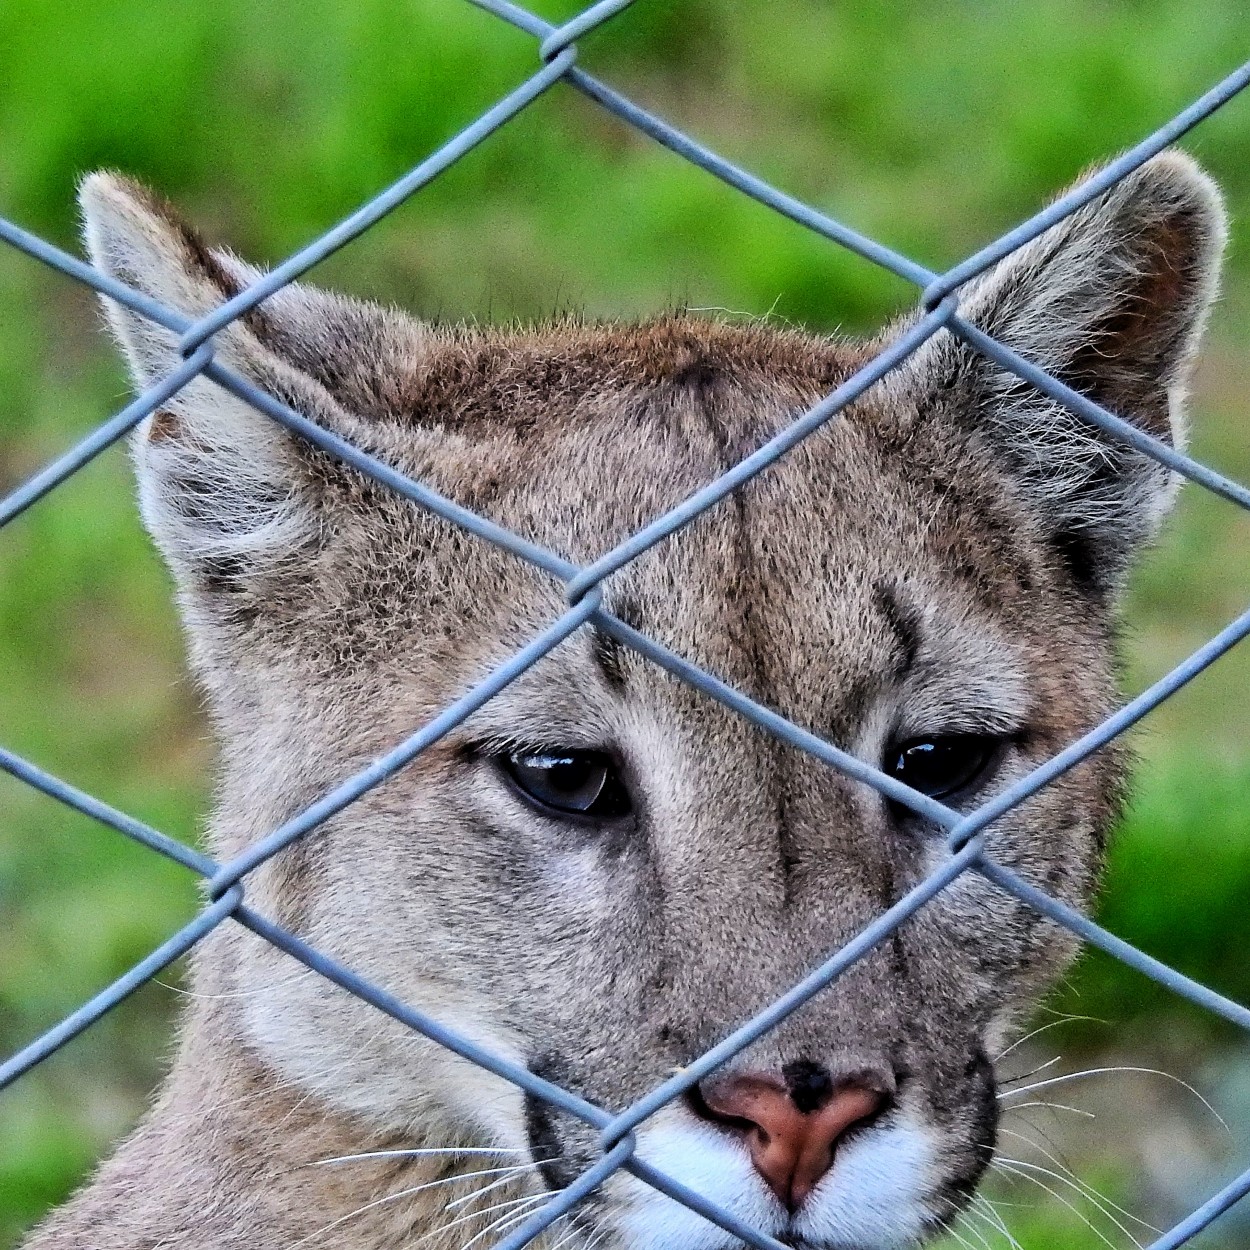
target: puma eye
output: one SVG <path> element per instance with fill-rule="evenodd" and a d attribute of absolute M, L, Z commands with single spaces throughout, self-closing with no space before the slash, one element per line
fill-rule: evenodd
<path fill-rule="evenodd" d="M 604 753 L 589 751 L 543 751 L 539 752 L 515 752 L 499 757 L 499 766 L 522 794 L 539 806 L 564 814 L 606 819 L 627 816 L 632 809 L 630 797 L 611 758 Z"/>
<path fill-rule="evenodd" d="M 911 739 L 891 748 L 886 755 L 882 771 L 930 798 L 941 800 L 968 790 L 981 778 L 997 755 L 1000 740 L 993 736 L 969 734 L 953 734 Z"/>

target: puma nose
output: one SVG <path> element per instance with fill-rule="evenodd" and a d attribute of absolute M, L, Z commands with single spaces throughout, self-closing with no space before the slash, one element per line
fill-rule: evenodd
<path fill-rule="evenodd" d="M 832 1165 L 838 1143 L 851 1128 L 874 1116 L 882 1108 L 887 1096 L 862 1081 L 849 1082 L 835 1089 L 827 1073 L 812 1064 L 788 1065 L 783 1077 L 767 1073 L 749 1073 L 727 1078 L 710 1078 L 701 1084 L 694 1099 L 696 1110 L 705 1118 L 743 1132 L 755 1168 L 784 1205 L 792 1212 L 799 1207 Z M 805 1069 L 797 1078 L 790 1068 Z"/>

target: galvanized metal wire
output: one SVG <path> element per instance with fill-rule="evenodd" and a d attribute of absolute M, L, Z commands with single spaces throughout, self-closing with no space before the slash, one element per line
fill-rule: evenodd
<path fill-rule="evenodd" d="M 1250 633 L 1250 610 L 1099 726 L 971 813 L 957 813 L 774 713 L 605 610 L 602 582 L 761 473 L 894 370 L 934 334 L 949 332 L 1102 431 L 1242 508 L 1250 509 L 1250 490 L 1147 434 L 1059 381 L 966 321 L 959 313 L 960 287 L 1104 191 L 1235 97 L 1250 84 L 1250 61 L 1076 189 L 941 275 L 779 190 L 729 162 L 576 66 L 577 41 L 626 9 L 632 0 L 601 0 L 558 28 L 508 0 L 471 0 L 479 7 L 535 37 L 535 73 L 410 172 L 246 289 L 195 321 L 0 218 L 0 240 L 180 335 L 180 365 L 0 502 L 0 528 L 55 489 L 195 378 L 203 376 L 283 426 L 422 507 L 563 583 L 569 609 L 494 672 L 383 756 L 224 864 L 113 808 L 2 747 L 0 770 L 205 878 L 208 903 L 194 919 L 78 1010 L 0 1065 L 0 1090 L 21 1077 L 224 922 L 235 922 L 406 1026 L 600 1131 L 601 1155 L 591 1168 L 499 1242 L 496 1250 L 519 1250 L 622 1168 L 759 1250 L 785 1250 L 784 1246 L 637 1157 L 634 1129 L 798 1009 L 966 873 L 974 873 L 1188 1000 L 1250 1032 L 1250 1010 L 1152 958 L 989 858 L 983 841 L 988 826 L 1135 724 Z M 245 900 L 247 875 L 410 762 L 574 632 L 590 624 L 783 741 L 915 811 L 946 833 L 948 854 L 930 875 L 782 996 L 682 1071 L 625 1108 L 602 1108 L 491 1051 L 396 998 L 251 908 Z M 215 359 L 213 336 L 387 215 L 560 82 L 571 86 L 620 119 L 739 192 L 917 286 L 920 317 L 908 331 L 772 440 L 666 513 L 582 569 L 406 476 L 316 424 Z M 1250 1160 L 1245 1171 L 1148 1248 L 1174 1250 L 1194 1237 L 1250 1192 Z"/>

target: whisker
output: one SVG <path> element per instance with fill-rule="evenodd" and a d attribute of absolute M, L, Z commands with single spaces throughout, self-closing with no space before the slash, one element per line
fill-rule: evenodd
<path fill-rule="evenodd" d="M 964 1247 L 964 1250 L 977 1250 L 967 1239 L 962 1236 L 956 1228 L 948 1224 L 944 1230 Z"/>
<path fill-rule="evenodd" d="M 1038 1036 L 1062 1025 L 1081 1021 L 1105 1024 L 1106 1022 L 1091 1016 L 1075 1015 L 1052 1020 L 1022 1036 L 1003 1050 L 994 1058 L 994 1062 L 998 1062 L 1029 1041 Z"/>
<path fill-rule="evenodd" d="M 957 1214 L 956 1218 L 962 1228 L 979 1243 L 983 1250 L 992 1250 L 992 1247 L 982 1231 L 971 1223 L 966 1213 L 962 1212 Z"/>
<path fill-rule="evenodd" d="M 473 1221 L 496 1211 L 506 1210 L 510 1213 L 515 1209 L 524 1209 L 545 1200 L 551 1196 L 547 1192 L 539 1195 L 528 1195 L 508 1200 L 477 1211 L 467 1212 L 456 1219 L 429 1231 L 417 1239 L 414 1245 L 434 1235 Z M 489 1225 L 485 1233 L 497 1226 L 498 1221 Z M 499 1218 L 501 1219 L 510 1218 L 510 1214 Z"/>
<path fill-rule="evenodd" d="M 1097 1120 L 1096 1114 L 1087 1110 L 1074 1107 L 1066 1104 L 1062 1104 L 1041 1100 L 1030 1101 L 1030 1102 L 1010 1104 L 1005 1110 L 1015 1111 L 1033 1107 L 1043 1108 L 1066 1111 L 1091 1119 Z M 1010 1091 L 1014 1093 L 1025 1091 Z"/>
<path fill-rule="evenodd" d="M 291 1250 L 343 1223 L 368 1211 L 430 1189 L 458 1182 L 471 1181 L 479 1175 L 494 1175 L 507 1169 L 488 1169 L 432 1179 L 373 1200 L 334 1220 L 289 1246 Z M 405 1157 L 461 1152 L 438 1148 L 417 1148 L 409 1151 L 392 1151 L 370 1152 L 357 1156 L 343 1156 L 339 1158 L 317 1161 L 305 1166 L 316 1166 L 338 1162 L 355 1161 L 361 1158 L 393 1157 L 398 1154 Z M 507 1203 L 461 1218 L 470 1219 L 515 1203 Z M 474 1149 L 463 1153 L 491 1153 Z"/>
<path fill-rule="evenodd" d="M 991 1166 L 1003 1173 L 1031 1182 L 1075 1214 L 1110 1250 L 1117 1250 L 1114 1243 L 1094 1223 L 1083 1211 L 1044 1182 L 1022 1169 L 1017 1168 L 1000 1159 L 993 1162 Z M 1139 1245 L 1134 1237 L 1134 1244 Z"/>
<path fill-rule="evenodd" d="M 312 970 L 301 966 L 290 976 L 267 982 L 258 988 L 217 993 L 207 993 L 192 990 L 158 977 L 151 978 L 152 983 L 183 997 L 200 1000 L 222 1000 L 258 997 L 275 989 L 284 987 L 308 976 L 315 975 Z"/>
<path fill-rule="evenodd" d="M 502 1217 L 477 1234 L 462 1246 L 461 1250 L 468 1250 L 478 1241 L 493 1232 L 502 1233 L 523 1223 L 532 1215 L 536 1213 L 533 1204 L 525 1208 L 510 1213 Z M 555 1195 L 549 1193 L 538 1196 L 539 1201 L 546 1203 Z M 549 1229 L 562 1220 L 568 1218 L 567 1213 L 559 1216 L 549 1225 Z"/>
<path fill-rule="evenodd" d="M 509 1173 L 472 1194 L 455 1199 L 449 1202 L 444 1206 L 444 1210 L 452 1210 L 459 1206 L 476 1201 L 488 1193 L 505 1185 L 518 1176 L 527 1171 L 536 1169 L 542 1165 L 538 1162 L 516 1165 L 506 1171 Z"/>
<path fill-rule="evenodd" d="M 990 1199 L 981 1195 L 975 1195 L 973 1199 L 973 1205 L 969 1208 L 970 1212 L 978 1216 L 989 1225 L 996 1228 L 1006 1239 L 1012 1250 L 1023 1250 L 1018 1241 L 1007 1227 L 995 1205 Z"/>
<path fill-rule="evenodd" d="M 574 1222 L 570 1221 L 571 1226 L 569 1231 L 552 1246 L 551 1245 L 550 1250 L 558 1250 L 574 1239 L 579 1235 L 580 1231 Z"/>
<path fill-rule="evenodd" d="M 507 1210 L 524 1205 L 532 1205 L 542 1201 L 549 1197 L 548 1192 L 536 1195 L 523 1195 L 496 1203 L 477 1211 L 464 1213 L 443 1227 L 450 1228 L 483 1217 L 493 1212 Z"/>
<path fill-rule="evenodd" d="M 1003 1079 L 999 1083 L 1000 1089 L 1030 1078 L 1060 1062 L 1063 1056 L 1058 1055 L 1027 1072 Z"/>
<path fill-rule="evenodd" d="M 1074 1179 L 1078 1179 L 1075 1169 L 1059 1144 L 1044 1130 L 1023 1117 L 1019 1117 L 1019 1121 L 1023 1127 L 1028 1129 L 1028 1133 L 1017 1132 L 1009 1128 L 1000 1126 L 1002 1132 L 1028 1144 L 1040 1152 Z M 1035 1138 L 1041 1138 L 1040 1144 Z"/>
<path fill-rule="evenodd" d="M 1141 1250 L 1141 1244 L 1137 1237 L 1112 1213 L 1114 1209 L 1153 1233 L 1160 1234 L 1162 1230 L 1155 1229 L 1103 1197 L 1099 1192 L 1081 1182 L 1078 1178 L 1065 1176 L 1058 1172 L 1030 1162 L 1012 1158 L 1004 1158 L 1002 1162 L 1047 1176 L 1066 1186 L 1089 1201 L 1113 1224 Z"/>
<path fill-rule="evenodd" d="M 404 1189 L 371 1201 L 336 1219 L 291 1244 L 288 1250 L 293 1250 L 300 1245 L 368 1211 L 430 1188 L 446 1183 L 451 1180 L 466 1179 L 466 1177 L 442 1178 Z"/>
<path fill-rule="evenodd" d="M 1059 1168 L 1070 1178 L 1070 1182 L 1083 1189 L 1091 1199 L 1104 1203 L 1123 1216 L 1155 1236 L 1162 1236 L 1164 1231 L 1142 1219 L 1124 1208 L 1083 1180 L 1062 1160 L 1025 1135 L 1003 1128 L 1002 1132 L 1024 1142 L 1040 1153 Z M 1032 1166 L 1020 1160 L 1008 1160 L 1022 1166 Z"/>
<path fill-rule="evenodd" d="M 372 1151 L 317 1160 L 302 1166 L 322 1166 L 362 1160 L 409 1157 L 485 1155 L 494 1156 L 526 1153 L 521 1150 L 499 1150 L 484 1148 L 413 1148 Z M 492 1174 L 503 1169 L 495 1169 L 482 1172 L 476 1172 L 463 1174 L 467 1176 Z"/>
<path fill-rule="evenodd" d="M 1085 1020 L 1089 1019 L 1101 1024 L 1109 1024 L 1105 1019 L 1069 1013 L 1046 1005 L 1042 1005 L 1035 1008 L 1039 1013 L 1050 1015 L 1062 1020 L 1073 1021 Z"/>
<path fill-rule="evenodd" d="M 583 1250 L 597 1250 L 605 1241 L 611 1230 L 608 1225 L 604 1224 L 596 1228 L 592 1233 L 592 1238 Z"/>
<path fill-rule="evenodd" d="M 483 1169 L 437 1177 L 426 1182 L 419 1187 L 421 1190 L 467 1181 L 471 1181 L 479 1177 L 497 1176 L 501 1173 L 512 1173 L 514 1169 L 509 1167 Z M 357 1162 L 367 1158 L 367 1156 L 346 1156 L 339 1159 L 329 1159 L 315 1162 L 305 1166 L 326 1166 L 346 1162 Z M 374 1157 L 385 1157 L 390 1152 L 372 1152 Z"/>
<path fill-rule="evenodd" d="M 1229 1136 L 1233 1136 L 1228 1125 L 1211 1104 L 1194 1086 L 1174 1075 L 1165 1071 L 1151 1068 L 1125 1065 L 1103 1067 L 1087 1069 L 1074 1073 L 1059 1075 L 1020 1089 L 1011 1090 L 997 1095 L 1000 1100 L 1008 1097 L 1027 1093 L 1071 1081 L 1097 1075 L 1117 1073 L 1132 1073 L 1154 1075 L 1171 1081 L 1180 1086 L 1196 1097 L 1217 1121 Z"/>

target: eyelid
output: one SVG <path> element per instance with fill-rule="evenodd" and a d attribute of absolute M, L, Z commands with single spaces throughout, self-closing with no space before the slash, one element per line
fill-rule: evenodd
<path fill-rule="evenodd" d="M 1018 744 L 1027 736 L 1027 727 L 1017 718 L 1004 715 L 998 718 L 987 716 L 984 709 L 964 714 L 944 708 L 941 720 L 914 721 L 902 720 L 887 737 L 887 742 L 892 746 L 914 741 L 946 737 L 978 737 L 991 738 L 1010 744 Z"/>
<path fill-rule="evenodd" d="M 571 752 L 600 755 L 614 762 L 618 759 L 616 752 L 599 741 L 584 741 L 574 735 L 562 736 L 557 740 L 544 740 L 516 735 L 500 733 L 484 735 L 465 743 L 463 749 L 467 755 L 485 758 L 512 754 L 521 755 L 559 755 Z"/>
<path fill-rule="evenodd" d="M 1012 734 L 1002 734 L 980 730 L 944 729 L 940 730 L 928 730 L 913 734 L 892 738 L 887 745 L 887 754 L 924 743 L 941 741 L 945 739 L 979 739 L 985 742 L 989 761 L 996 761 L 1009 749 L 1019 746 L 1025 737 L 1023 731 Z"/>

